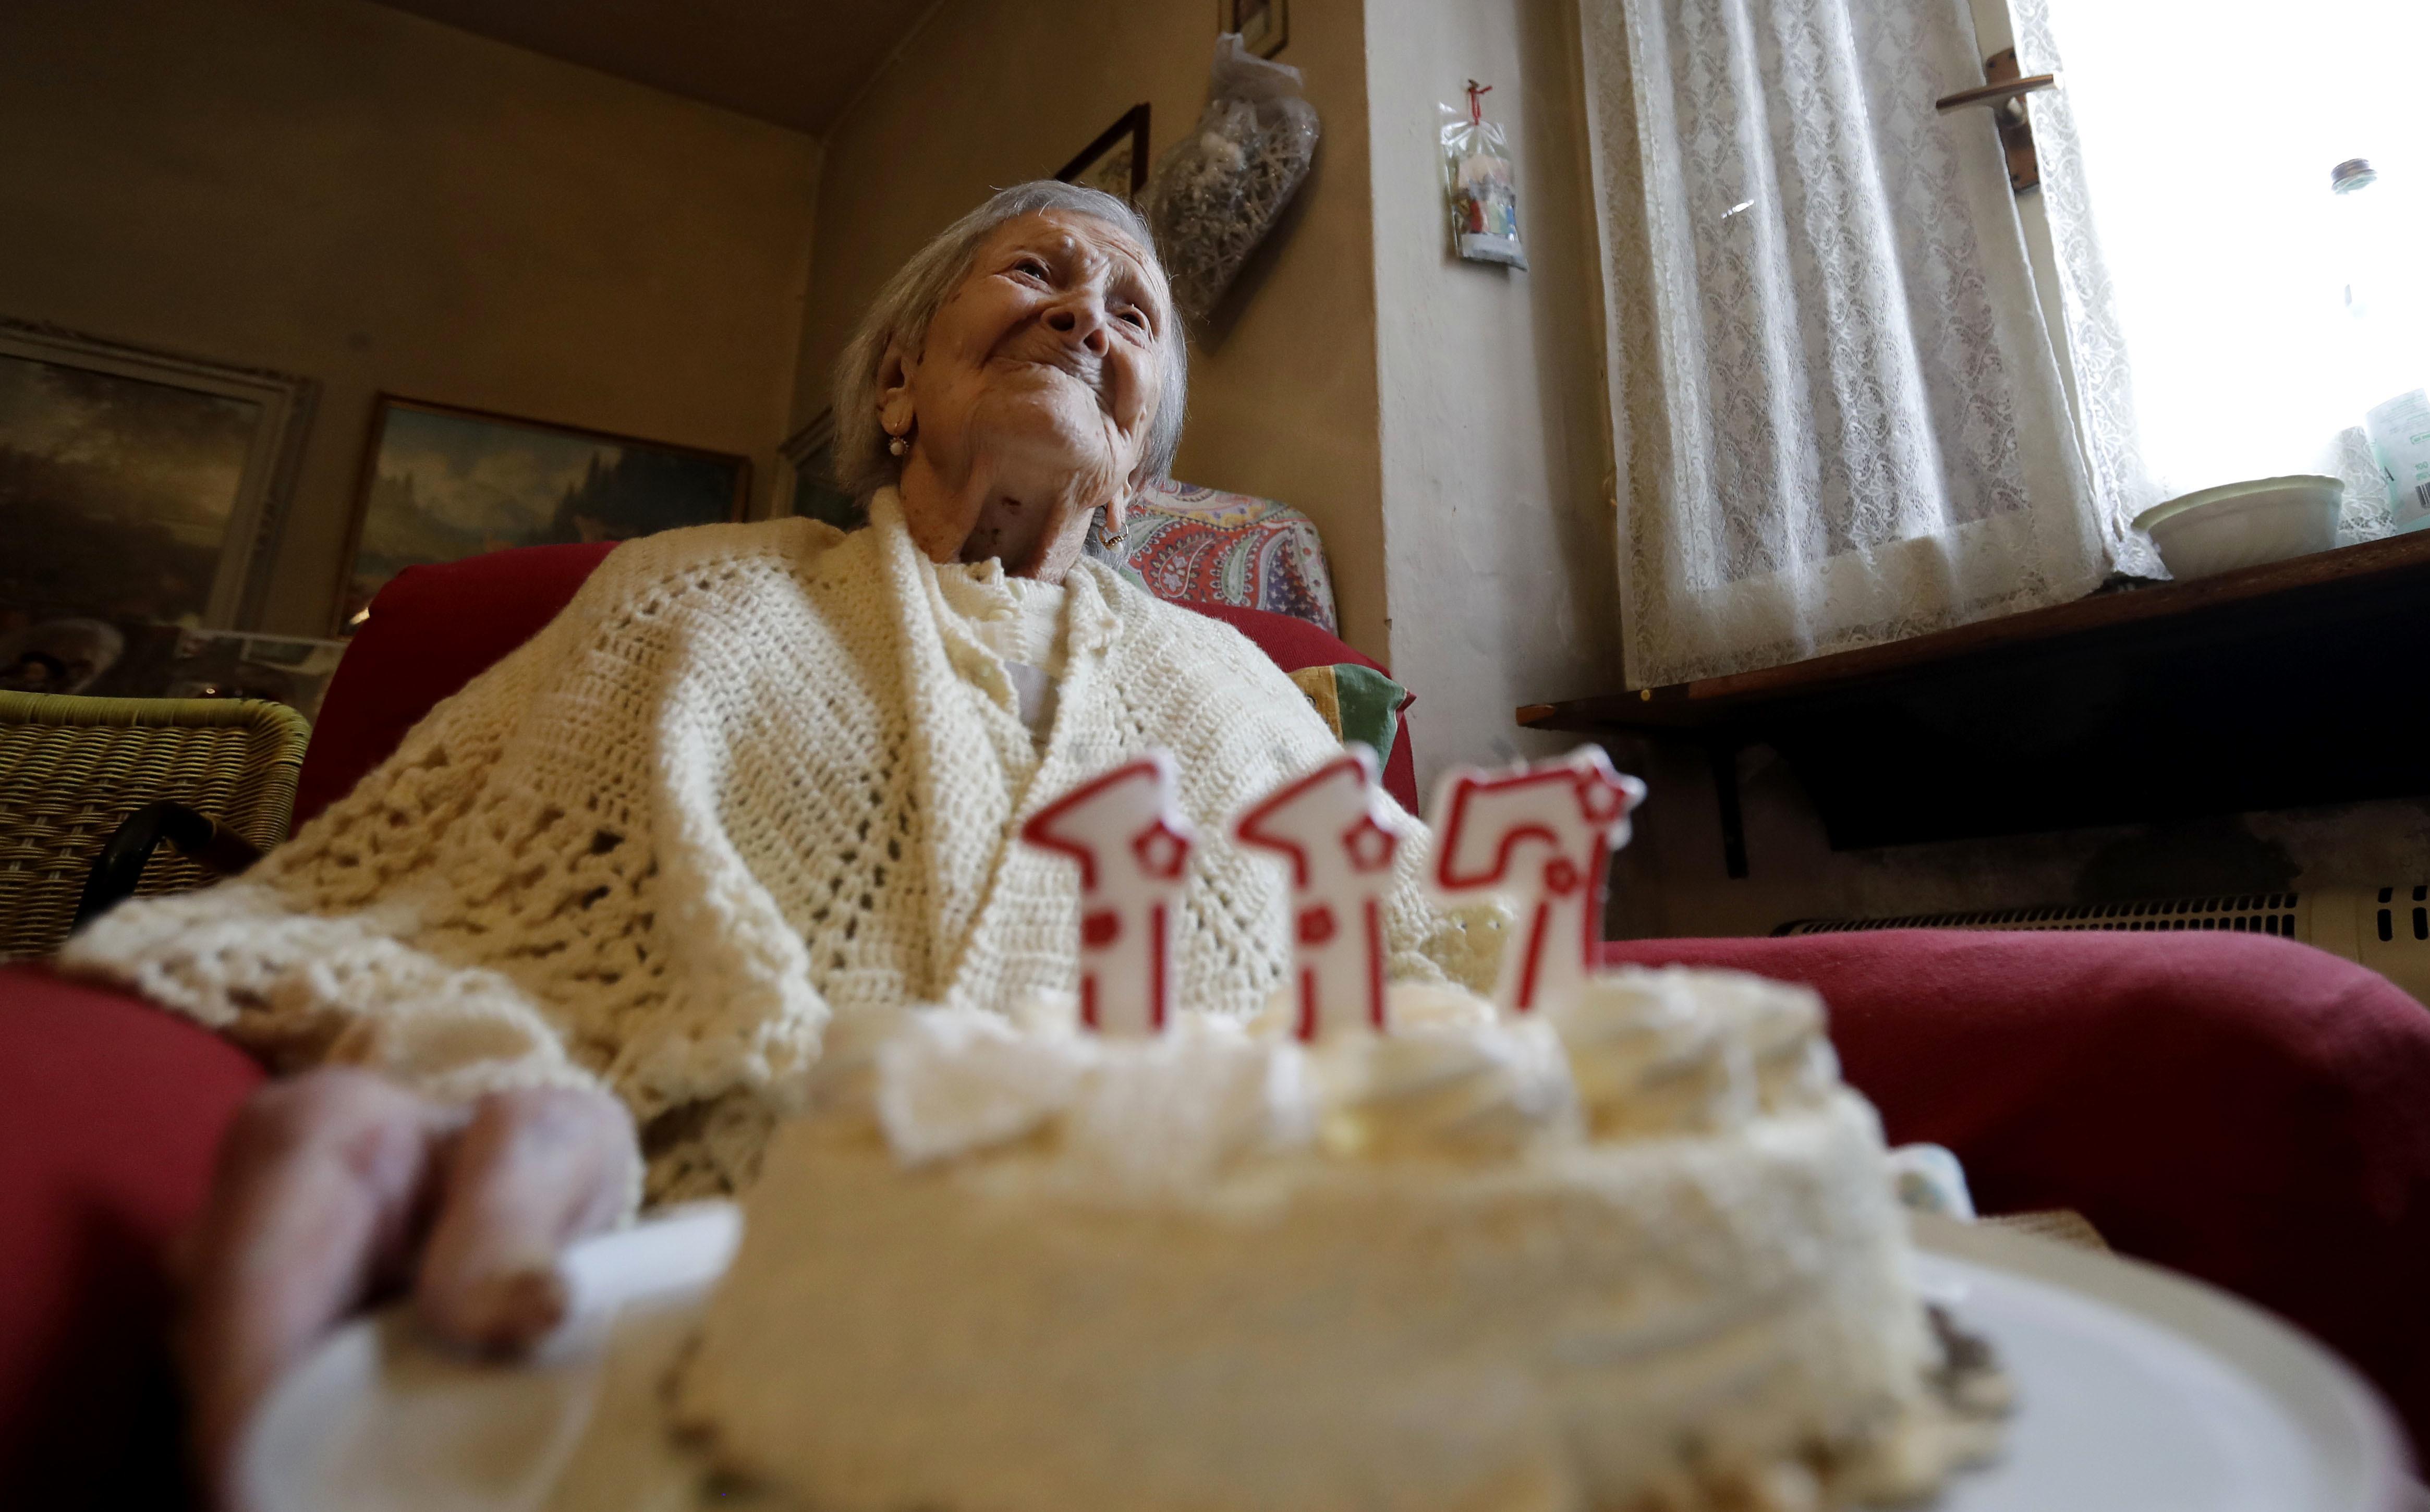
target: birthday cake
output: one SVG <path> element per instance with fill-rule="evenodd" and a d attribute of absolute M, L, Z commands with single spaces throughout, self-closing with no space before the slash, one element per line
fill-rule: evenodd
<path fill-rule="evenodd" d="M 1729 972 L 1562 969 L 1535 948 L 1507 971 L 1499 1004 L 1436 983 L 1324 995 L 1326 945 L 1360 931 L 1299 930 L 1296 990 L 1254 1025 L 1146 1003 L 1143 1013 L 1100 968 L 1139 967 L 1155 985 L 1154 934 L 1121 956 L 1121 927 L 1098 929 L 1079 994 L 981 1010 L 908 1007 L 836 1023 L 803 1115 L 779 1131 L 746 1209 L 746 1238 L 677 1384 L 676 1409 L 725 1470 L 818 1512 L 1225 1512 L 1371 1508 L 1400 1512 L 1561 1512 L 1606 1508 L 1806 1508 L 1913 1499 L 1993 1446 L 1997 1381 L 1929 1317 L 1906 1277 L 1906 1238 L 1873 1109 L 1841 1084 L 1810 991 Z M 1585 793 L 1600 757 L 1554 781 L 1606 842 L 1625 820 Z M 1540 944 L 1572 891 L 1556 872 L 1512 935 Z M 1355 916 L 1357 898 L 1302 859 L 1297 899 Z M 1458 868 L 1460 813 L 1447 820 L 1437 877 Z M 1286 803 L 1263 806 L 1263 843 L 1290 836 Z M 1319 832 L 1342 816 L 1316 804 Z M 1260 844 L 1255 814 L 1235 834 Z"/>

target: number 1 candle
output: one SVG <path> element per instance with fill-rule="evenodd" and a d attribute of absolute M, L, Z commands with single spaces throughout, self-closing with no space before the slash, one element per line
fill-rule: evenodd
<path fill-rule="evenodd" d="M 1630 811 L 1645 795 L 1643 783 L 1615 772 L 1602 748 L 1588 744 L 1561 758 L 1492 773 L 1455 768 L 1439 782 L 1434 811 L 1438 845 L 1427 871 L 1430 888 L 1441 901 L 1455 905 L 1489 897 L 1503 898 L 1514 914 L 1512 937 L 1506 945 L 1495 997 L 1506 1012 L 1525 1013 L 1562 1006 L 1598 965 L 1606 866 L 1610 853 L 1628 839 Z"/>
<path fill-rule="evenodd" d="M 1393 860 L 1403 835 L 1402 823 L 1375 785 L 1375 756 L 1360 744 L 1271 794 L 1234 819 L 1233 835 L 1242 844 L 1281 856 L 1290 871 L 1293 973 L 1299 1038 L 1312 1040 L 1334 1029 L 1361 1022 L 1379 1031 L 1385 1027 L 1385 902 L 1393 881 Z"/>
<path fill-rule="evenodd" d="M 1108 1036 L 1143 1037 L 1161 1033 L 1170 1016 L 1173 987 L 1172 925 L 1185 885 L 1187 864 L 1198 836 L 1175 805 L 1173 761 L 1166 751 L 1153 750 L 1092 779 L 1035 813 L 1021 828 L 1025 842 L 1070 856 L 1080 866 L 1081 1015 L 1084 1025 Z"/>

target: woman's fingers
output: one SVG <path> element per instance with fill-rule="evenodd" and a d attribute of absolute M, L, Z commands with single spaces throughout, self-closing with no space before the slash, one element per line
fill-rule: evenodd
<path fill-rule="evenodd" d="M 183 1304 L 175 1342 L 190 1391 L 193 1440 L 206 1476 L 220 1495 L 239 1436 L 263 1391 L 329 1327 L 362 1303 L 386 1276 L 400 1275 L 434 1170 L 433 1150 L 460 1115 L 435 1106 L 376 1075 L 353 1070 L 326 1069 L 268 1085 L 247 1101 L 224 1137 L 206 1206 L 179 1245 Z"/>
<path fill-rule="evenodd" d="M 484 1354 L 511 1354 L 530 1347 L 563 1319 L 569 1300 L 556 1262 L 562 1247 L 575 1238 L 611 1226 L 624 1216 L 639 1161 L 632 1126 L 622 1105 L 605 1093 L 553 1088 L 494 1093 L 477 1104 L 447 1163 L 436 1221 L 424 1253 L 415 1295 L 424 1318 L 445 1336 Z"/>
<path fill-rule="evenodd" d="M 333 1325 L 383 1288 L 413 1276 L 423 1313 L 445 1334 L 487 1352 L 515 1352 L 535 1341 L 562 1317 L 567 1303 L 554 1262 L 562 1244 L 622 1217 L 639 1161 L 629 1120 L 619 1104 L 602 1093 L 550 1088 L 495 1094 L 467 1112 L 433 1104 L 369 1072 L 325 1069 L 267 1086 L 241 1107 L 223 1142 L 206 1206 L 177 1248 L 184 1301 L 175 1342 L 190 1393 L 193 1444 L 213 1500 L 230 1505 L 233 1455 L 260 1396 Z"/>

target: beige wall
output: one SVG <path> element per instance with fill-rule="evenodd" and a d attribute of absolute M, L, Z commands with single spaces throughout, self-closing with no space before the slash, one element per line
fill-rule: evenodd
<path fill-rule="evenodd" d="M 785 427 L 820 158 L 812 139 L 355 0 L 78 0 L 8 7 L 0 40 L 0 313 L 188 355 L 310 375 L 324 385 L 263 628 L 316 634 L 326 624 L 374 391 L 391 392 L 748 455 L 764 501 Z"/>
<path fill-rule="evenodd" d="M 828 406 L 831 365 L 882 280 L 928 238 L 997 187 L 1052 174 L 1136 102 L 1153 105 L 1153 150 L 1160 153 L 1196 120 L 1214 39 L 1212 4 L 1139 4 L 1134 0 L 944 0 L 826 139 L 810 303 L 804 329 L 794 419 L 805 423 Z M 1375 304 L 1370 233 L 1364 25 L 1356 0 L 1296 0 L 1284 61 L 1301 69 L 1326 132 L 1314 168 L 1279 233 L 1251 264 L 1215 335 L 1193 347 L 1191 414 L 1174 473 L 1189 481 L 1287 500 L 1315 518 L 1327 543 L 1346 639 L 1380 658 L 1387 651 L 1375 390 Z"/>
<path fill-rule="evenodd" d="M 1390 665 L 1420 698 L 1413 714 L 1423 784 L 1447 765 L 1555 754 L 1574 741 L 1517 730 L 1515 706 L 1602 691 L 1620 683 L 1613 518 L 1604 489 L 1609 455 L 1596 338 L 1599 330 L 1574 18 L 1570 0 L 1370 0 L 1369 56 L 1388 595 L 1391 609 Z M 1440 164 L 1438 103 L 1460 104 L 1468 77 L 1493 86 L 1485 108 L 1509 130 L 1529 271 L 1461 261 L 1449 251 Z"/>

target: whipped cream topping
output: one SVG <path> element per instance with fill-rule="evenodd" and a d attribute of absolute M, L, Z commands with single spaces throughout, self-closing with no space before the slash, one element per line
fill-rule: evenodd
<path fill-rule="evenodd" d="M 821 1055 L 804 1081 L 807 1106 L 833 1122 L 875 1123 L 878 1053 L 921 1016 L 943 1011 L 933 1005 L 904 1005 L 874 1008 L 857 1008 L 839 1012 L 824 1029 Z M 1080 1031 L 1076 996 L 1067 992 L 1036 992 L 1018 1000 L 1005 1017 L 982 1016 L 1024 1035 L 1047 1038 L 1074 1036 Z M 898 1117 L 915 1117 L 907 1107 L 898 1109 Z M 947 1023 L 963 1023 L 963 1017 L 948 1016 Z M 987 1034 L 990 1031 L 968 1028 L 955 1032 Z"/>
<path fill-rule="evenodd" d="M 1601 972 L 1558 1014 L 1496 1022 L 1490 1003 L 1445 984 L 1394 984 L 1388 1003 L 1393 1032 L 1347 1031 L 1307 1047 L 1288 1036 L 1289 1013 L 1273 1010 L 1251 1024 L 1185 1011 L 1156 1039 L 1106 1038 L 1080 1031 L 1069 1001 L 1024 1003 L 1007 1016 L 967 1007 L 921 1006 L 839 1018 L 809 1087 L 817 1114 L 877 1127 L 899 1163 L 911 1167 L 1015 1145 L 1052 1164 L 1078 1188 L 1134 1195 L 1201 1188 L 1245 1156 L 1313 1147 L 1337 1159 L 1506 1158 L 1538 1142 L 1624 1139 L 1727 1133 L 1758 1115 L 1821 1105 L 1839 1083 L 1817 997 L 1808 990 L 1738 973 L 1674 969 Z"/>
<path fill-rule="evenodd" d="M 856 1101 L 854 1072 L 841 1070 L 813 1105 L 840 1121 L 872 1115 L 899 1164 L 916 1166 L 1032 1139 L 1080 1185 L 1134 1192 L 1201 1186 L 1240 1155 L 1306 1144 L 1312 1136 L 1316 1100 L 1307 1088 L 1304 1055 L 1295 1041 L 1256 1038 L 1232 1021 L 1184 1013 L 1167 1035 L 1150 1039 L 1113 1039 L 1084 1033 L 1051 1011 L 1023 1014 L 1024 1022 L 974 1008 L 924 1006 L 904 1011 L 890 1036 L 867 1058 L 865 1101 Z"/>
<path fill-rule="evenodd" d="M 1513 1155 L 1540 1134 L 1567 1127 L 1574 1104 L 1568 1060 L 1555 1033 L 1540 1022 L 1466 1027 L 1423 1027 L 1385 1035 L 1347 1034 L 1325 1043 L 1315 1055 L 1323 1100 L 1320 1137 L 1327 1150 L 1340 1155 L 1390 1157 L 1418 1155 L 1499 1156 Z"/>
<path fill-rule="evenodd" d="M 880 1049 L 902 1030 L 913 1010 L 905 1006 L 852 1009 L 835 1014 L 823 1032 L 821 1053 L 805 1079 L 806 1105 L 820 1114 L 874 1118 L 877 1055 Z"/>
<path fill-rule="evenodd" d="M 1134 1194 L 1201 1187 L 1240 1155 L 1306 1145 L 1312 1134 L 1314 1102 L 1307 1084 L 1307 1059 L 1296 1041 L 1254 1040 L 1233 1021 L 1185 1014 L 1168 1035 L 1151 1040 L 1106 1041 L 1093 1073 L 1085 1079 L 1061 1125 L 1065 1165 L 1076 1182 Z"/>
<path fill-rule="evenodd" d="M 1405 981 L 1387 985 L 1387 1018 L 1394 1032 L 1429 1028 L 1473 1028 L 1490 1026 L 1499 1017 L 1492 1002 L 1456 984 Z"/>
<path fill-rule="evenodd" d="M 1565 1044 L 1589 1131 L 1601 1138 L 1723 1132 L 1742 1125 L 1756 1110 L 1756 1078 L 1751 1049 L 1737 1013 L 1717 1011 L 1700 989 L 1711 974 L 1628 969 L 1592 977 L 1555 1022 Z"/>
<path fill-rule="evenodd" d="M 910 1011 L 900 1030 L 876 1051 L 874 1105 L 890 1145 L 903 1164 L 915 1165 L 1016 1139 L 1036 1130 L 1071 1104 L 1100 1052 L 1098 1040 L 1075 1035 L 1024 1034 L 1003 1016 L 970 1007 L 931 1007 Z"/>
<path fill-rule="evenodd" d="M 1667 969 L 1690 981 L 1699 998 L 1723 1018 L 1747 1045 L 1759 1105 L 1766 1114 L 1791 1112 L 1819 1106 L 1840 1083 L 1839 1061 L 1826 1035 L 1824 1007 L 1820 995 L 1810 988 L 1732 971 Z"/>

